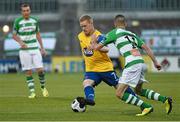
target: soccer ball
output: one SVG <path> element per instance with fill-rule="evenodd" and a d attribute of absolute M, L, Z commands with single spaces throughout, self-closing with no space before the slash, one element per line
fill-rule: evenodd
<path fill-rule="evenodd" d="M 76 97 L 71 104 L 71 107 L 74 112 L 85 112 L 86 108 L 86 106 L 81 104 L 80 103 L 77 99 Z"/>

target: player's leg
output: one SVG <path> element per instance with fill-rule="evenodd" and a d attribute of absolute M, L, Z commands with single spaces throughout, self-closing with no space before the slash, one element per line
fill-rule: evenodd
<path fill-rule="evenodd" d="M 30 52 L 24 51 L 21 50 L 19 53 L 20 60 L 23 72 L 24 70 L 26 75 L 26 80 L 29 90 L 30 93 L 29 98 L 35 98 L 36 94 L 35 96 L 34 80 L 32 76 L 32 69 L 31 71 L 32 67 L 32 61 L 31 63 L 32 59 L 32 58 L 30 54 L 28 53 Z"/>
<path fill-rule="evenodd" d="M 36 94 L 35 93 L 34 80 L 32 76 L 32 70 L 27 70 L 25 71 L 26 75 L 26 80 L 30 93 L 31 94 L 27 97 L 31 98 L 35 98 Z"/>
<path fill-rule="evenodd" d="M 47 88 L 45 86 L 45 80 L 46 82 L 45 77 L 45 73 L 43 68 L 43 64 L 42 57 L 40 53 L 40 51 L 38 51 L 33 55 L 33 59 L 34 69 L 35 67 L 38 74 L 41 88 L 42 93 L 44 97 L 48 97 L 49 95 Z"/>
<path fill-rule="evenodd" d="M 94 86 L 99 84 L 101 81 L 101 80 L 98 73 L 96 72 L 86 72 L 84 78 L 83 84 L 85 97 L 86 97 L 85 101 L 87 105 L 95 105 L 95 99 Z"/>
<path fill-rule="evenodd" d="M 95 97 L 94 88 L 93 89 L 94 80 L 89 79 L 85 79 L 83 82 L 84 91 L 86 100 L 86 104 L 89 105 L 95 105 L 95 99 L 94 101 Z"/>
<path fill-rule="evenodd" d="M 121 83 L 118 87 L 116 91 L 116 96 L 123 101 L 128 104 L 133 104 L 131 105 L 140 106 L 138 107 L 143 108 L 143 110 L 141 114 L 137 114 L 137 116 L 143 116 L 148 114 L 152 112 L 153 110 L 152 106 L 151 105 L 146 103 L 138 97 L 133 95 L 126 92 L 125 91 L 129 86 L 125 84 L 123 84 Z"/>
<path fill-rule="evenodd" d="M 159 101 L 160 101 L 165 104 L 166 112 L 168 114 L 171 112 L 172 108 L 172 99 L 169 97 L 164 96 L 160 94 L 159 93 L 154 91 L 150 89 L 143 89 L 143 83 L 144 83 L 148 82 L 145 80 L 145 72 L 147 71 L 147 67 L 144 63 L 143 65 L 140 78 L 139 82 L 135 89 L 136 93 L 141 96 L 146 97 L 148 99 Z"/>
<path fill-rule="evenodd" d="M 147 114 L 153 111 L 153 109 L 151 105 L 146 103 L 139 98 L 140 97 L 134 96 L 124 91 L 129 87 L 127 86 L 136 87 L 136 85 L 137 85 L 140 78 L 141 71 L 142 69 L 140 64 L 138 64 L 133 66 L 132 66 L 129 68 L 124 69 L 123 74 L 122 72 L 122 76 L 119 82 L 120 84 L 117 89 L 116 92 L 116 96 L 122 100 L 126 103 L 138 106 L 142 108 L 143 110 L 141 114 L 138 114 L 138 116 L 142 116 Z"/>
<path fill-rule="evenodd" d="M 49 95 L 49 93 L 46 87 L 45 86 L 45 74 L 43 68 L 37 68 L 37 70 L 39 78 L 41 89 L 42 93 L 44 97 L 48 97 Z"/>
<path fill-rule="evenodd" d="M 165 96 L 163 96 L 156 92 L 150 89 L 143 89 L 142 86 L 142 82 L 140 85 L 139 83 L 135 89 L 135 92 L 139 95 L 147 98 L 152 100 L 161 101 L 163 103 L 166 101 L 167 97 Z"/>
<path fill-rule="evenodd" d="M 140 76 L 140 79 L 136 87 L 135 88 L 135 92 L 139 95 L 145 97 L 149 99 L 160 101 L 164 103 L 165 102 L 167 98 L 164 96 L 163 96 L 156 92 L 150 89 L 143 89 L 143 83 L 149 82 L 145 80 L 145 73 L 147 69 L 147 66 L 144 64 L 142 64 L 142 68 Z"/>
<path fill-rule="evenodd" d="M 147 98 L 148 99 L 159 101 L 160 101 L 165 104 L 166 113 L 169 114 L 171 112 L 172 108 L 172 99 L 169 97 L 164 96 L 150 89 L 143 89 L 142 87 L 143 83 L 140 83 L 140 85 L 139 83 L 135 89 L 135 92 L 139 95 Z"/>
<path fill-rule="evenodd" d="M 38 75 L 40 83 L 41 88 L 44 89 L 45 87 L 45 74 L 43 68 L 37 68 Z"/>
<path fill-rule="evenodd" d="M 99 73 L 101 78 L 104 82 L 110 86 L 114 86 L 115 89 L 117 89 L 119 84 L 119 78 L 116 73 L 115 71 L 107 71 L 109 72 L 105 72 Z M 129 87 L 124 91 L 127 92 L 135 96 L 136 96 L 135 92 Z"/>

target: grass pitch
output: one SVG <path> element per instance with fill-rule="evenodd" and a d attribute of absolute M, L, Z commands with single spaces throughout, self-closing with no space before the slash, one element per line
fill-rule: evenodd
<path fill-rule="evenodd" d="M 37 75 L 34 75 L 35 81 L 37 98 L 33 99 L 28 99 L 28 91 L 27 86 L 25 82 L 25 78 L 23 74 L 0 74 L 0 120 L 3 121 L 40 121 L 38 120 L 47 121 L 85 121 L 121 121 L 125 120 L 134 121 L 172 121 L 180 121 L 180 74 L 165 73 L 155 74 L 147 74 L 147 80 L 152 82 L 144 85 L 144 88 L 148 88 L 158 92 L 163 95 L 172 96 L 173 100 L 173 109 L 170 115 L 165 115 L 165 109 L 164 105 L 160 102 L 156 102 L 151 100 L 143 99 L 145 101 L 152 104 L 154 107 L 154 112 L 146 116 L 142 117 L 136 117 L 135 114 L 140 113 L 140 109 L 132 105 L 128 105 L 124 103 L 120 100 L 115 97 L 115 92 L 113 88 L 108 86 L 104 83 L 102 83 L 95 89 L 96 99 L 96 104 L 93 108 L 88 106 L 86 112 L 82 113 L 76 113 L 71 110 L 70 105 L 73 99 L 78 96 L 83 96 L 82 82 L 83 78 L 83 73 L 69 73 L 65 74 L 46 74 L 47 84 L 47 88 L 50 94 L 50 98 L 43 98 L 41 92 L 39 83 Z"/>

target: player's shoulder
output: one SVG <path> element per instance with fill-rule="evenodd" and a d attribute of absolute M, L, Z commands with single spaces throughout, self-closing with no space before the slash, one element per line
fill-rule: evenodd
<path fill-rule="evenodd" d="M 82 30 L 78 35 L 78 39 L 80 40 L 84 38 L 86 38 L 86 36 Z M 98 36 L 99 34 L 100 36 L 101 32 L 97 30 L 95 30 L 94 34 Z"/>
<path fill-rule="evenodd" d="M 119 30 L 116 28 L 114 29 L 113 29 L 106 34 L 106 37 L 110 37 L 118 34 L 119 33 L 121 33 L 117 31 Z"/>
<path fill-rule="evenodd" d="M 134 33 L 128 30 L 122 29 L 123 28 L 118 28 L 116 31 L 116 33 L 120 33 L 124 34 L 135 35 Z"/>
<path fill-rule="evenodd" d="M 15 18 L 14 22 L 17 23 L 19 23 L 22 19 L 23 21 L 23 17 L 22 16 L 20 17 Z"/>
<path fill-rule="evenodd" d="M 30 16 L 31 20 L 32 18 L 33 20 L 38 22 L 39 20 L 39 18 L 34 16 Z"/>
<path fill-rule="evenodd" d="M 102 33 L 100 31 L 96 29 L 94 33 L 97 35 L 100 35 Z"/>
<path fill-rule="evenodd" d="M 78 39 L 80 40 L 85 37 L 85 35 L 83 31 L 78 34 Z"/>

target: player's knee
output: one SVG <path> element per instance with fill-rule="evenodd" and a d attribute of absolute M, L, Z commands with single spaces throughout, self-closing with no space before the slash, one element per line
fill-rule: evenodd
<path fill-rule="evenodd" d="M 116 97 L 120 99 L 122 98 L 123 94 L 122 92 L 118 91 L 116 91 Z"/>
<path fill-rule="evenodd" d="M 140 95 L 141 93 L 141 89 L 136 88 L 135 91 L 136 94 Z"/>
<path fill-rule="evenodd" d="M 38 76 L 39 75 L 44 75 L 44 70 L 41 68 L 37 69 Z"/>
<path fill-rule="evenodd" d="M 93 86 L 93 83 L 95 83 L 91 80 L 84 80 L 83 83 L 84 88 L 85 87 L 89 86 Z"/>
<path fill-rule="evenodd" d="M 42 70 L 40 71 L 38 71 L 38 75 L 44 75 L 44 71 Z"/>
<path fill-rule="evenodd" d="M 27 70 L 26 73 L 27 76 L 32 76 L 32 71 L 31 70 Z"/>
<path fill-rule="evenodd" d="M 141 95 L 142 85 L 143 84 L 138 84 L 135 89 L 135 93 L 139 95 Z"/>
<path fill-rule="evenodd" d="M 42 68 L 38 68 L 36 69 L 38 73 L 38 74 L 43 73 L 44 73 L 44 69 Z"/>
<path fill-rule="evenodd" d="M 122 85 L 119 85 L 116 91 L 116 96 L 121 99 L 123 96 L 125 91 L 128 87 L 128 85 L 124 84 L 120 84 Z"/>

